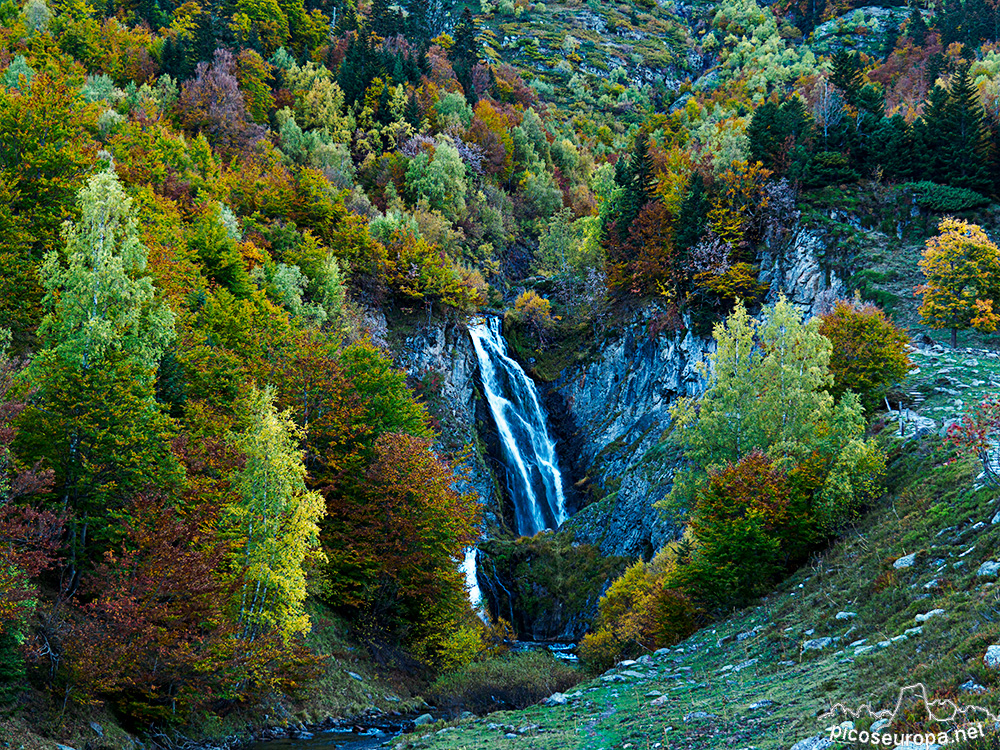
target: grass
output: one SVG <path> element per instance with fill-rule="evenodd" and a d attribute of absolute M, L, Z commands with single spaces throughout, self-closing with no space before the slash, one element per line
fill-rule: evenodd
<path fill-rule="evenodd" d="M 461 670 L 441 677 L 430 686 L 426 696 L 431 705 L 457 713 L 464 710 L 481 714 L 501 708 L 519 709 L 526 708 L 555 693 L 565 691 L 586 677 L 580 670 L 569 666 L 546 652 L 531 652 L 511 653 L 499 658 L 473 663 Z"/>

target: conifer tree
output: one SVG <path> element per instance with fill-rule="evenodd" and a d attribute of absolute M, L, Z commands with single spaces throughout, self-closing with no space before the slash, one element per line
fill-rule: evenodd
<path fill-rule="evenodd" d="M 691 178 L 689 190 L 680 208 L 675 236 L 675 243 L 679 252 L 683 253 L 697 245 L 707 226 L 707 217 L 712 204 L 704 188 L 704 181 L 701 173 L 696 171 Z"/>
<path fill-rule="evenodd" d="M 926 38 L 928 33 L 928 28 L 923 16 L 915 4 L 907 22 L 906 32 L 913 42 L 915 46 L 923 47 L 926 42 Z"/>
<path fill-rule="evenodd" d="M 990 182 L 988 169 L 989 143 L 984 121 L 984 114 L 977 89 L 970 76 L 968 65 L 962 65 L 955 74 L 951 86 L 946 114 L 946 137 L 940 157 L 944 167 L 944 177 L 948 184 L 981 192 L 989 192 Z"/>
<path fill-rule="evenodd" d="M 846 102 L 852 105 L 856 105 L 856 101 L 862 86 L 862 79 L 859 59 L 857 53 L 840 50 L 832 58 L 833 68 L 830 78 L 830 83 L 840 89 Z"/>
<path fill-rule="evenodd" d="M 642 209 L 654 196 L 654 167 L 649 150 L 648 134 L 644 129 L 636 137 L 632 155 L 620 175 L 623 191 L 620 203 L 620 211 L 616 226 L 619 240 L 623 242 L 627 238 L 630 227 Z"/>
<path fill-rule="evenodd" d="M 479 61 L 480 53 L 480 45 L 477 38 L 478 30 L 470 9 L 467 5 L 463 10 L 461 18 L 455 28 L 454 44 L 448 53 L 458 80 L 461 85 L 470 104 L 475 104 L 476 98 L 476 93 L 472 84 L 472 70 Z"/>

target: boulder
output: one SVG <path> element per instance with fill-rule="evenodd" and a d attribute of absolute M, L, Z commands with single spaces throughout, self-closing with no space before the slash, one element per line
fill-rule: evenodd
<path fill-rule="evenodd" d="M 1000 562 L 996 561 L 986 561 L 980 565 L 977 571 L 977 576 L 991 578 L 996 578 L 1000 573 Z"/>
<path fill-rule="evenodd" d="M 822 650 L 832 645 L 833 639 L 829 637 L 824 637 L 820 638 L 804 641 L 801 649 L 803 652 L 813 650 Z"/>

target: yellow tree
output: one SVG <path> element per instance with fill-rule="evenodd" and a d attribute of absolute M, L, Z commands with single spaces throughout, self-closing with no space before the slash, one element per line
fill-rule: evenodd
<path fill-rule="evenodd" d="M 927 281 L 915 289 L 923 298 L 919 311 L 922 321 L 937 329 L 950 328 L 952 348 L 957 346 L 957 330 L 971 328 L 985 332 L 996 331 L 1000 316 L 994 309 L 1000 288 L 1000 248 L 990 240 L 980 226 L 952 218 L 946 218 L 941 221 L 938 234 L 928 239 L 919 265 Z"/>
<path fill-rule="evenodd" d="M 302 605 L 306 597 L 306 577 L 304 565 L 310 556 L 320 556 L 317 523 L 324 513 L 324 502 L 318 493 L 307 491 L 305 484 L 306 473 L 298 443 L 301 434 L 288 413 L 278 413 L 274 405 L 275 393 L 270 387 L 261 391 L 254 388 L 250 397 L 250 410 L 246 428 L 233 439 L 245 457 L 245 465 L 234 479 L 239 498 L 226 510 L 236 541 L 234 562 L 245 578 L 239 597 L 239 620 L 245 638 L 252 640 L 261 633 L 276 632 L 286 641 L 293 635 L 308 632 L 310 624 Z"/>

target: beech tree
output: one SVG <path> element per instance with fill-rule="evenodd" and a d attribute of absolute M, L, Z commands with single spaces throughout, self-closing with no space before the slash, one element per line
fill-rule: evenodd
<path fill-rule="evenodd" d="M 936 329 L 947 328 L 951 329 L 951 346 L 957 347 L 957 331 L 972 328 L 984 332 L 994 332 L 1000 319 L 1000 310 L 994 310 L 1000 290 L 1000 250 L 978 225 L 949 217 L 941 221 L 937 235 L 928 239 L 919 265 L 927 281 L 915 289 L 923 297 L 919 310 L 921 320 Z"/>
<path fill-rule="evenodd" d="M 839 300 L 832 311 L 822 316 L 822 322 L 819 331 L 832 342 L 830 369 L 834 376 L 834 394 L 839 395 L 848 390 L 856 392 L 868 410 L 875 408 L 889 387 L 908 373 L 911 363 L 905 351 L 908 341 L 905 332 L 886 317 L 884 312 L 870 303 L 862 303 L 859 299 L 853 301 Z"/>
<path fill-rule="evenodd" d="M 239 498 L 226 509 L 227 522 L 236 538 L 232 562 L 246 579 L 239 593 L 239 621 L 244 639 L 252 640 L 262 634 L 276 632 L 286 641 L 294 635 L 308 632 L 310 626 L 303 605 L 306 595 L 305 563 L 309 557 L 318 555 L 319 521 L 324 511 L 324 502 L 318 493 L 308 491 L 305 484 L 306 471 L 298 444 L 301 433 L 288 412 L 280 413 L 274 406 L 275 393 L 272 388 L 251 391 L 246 427 L 232 439 L 245 458 L 245 465 L 233 479 Z"/>

